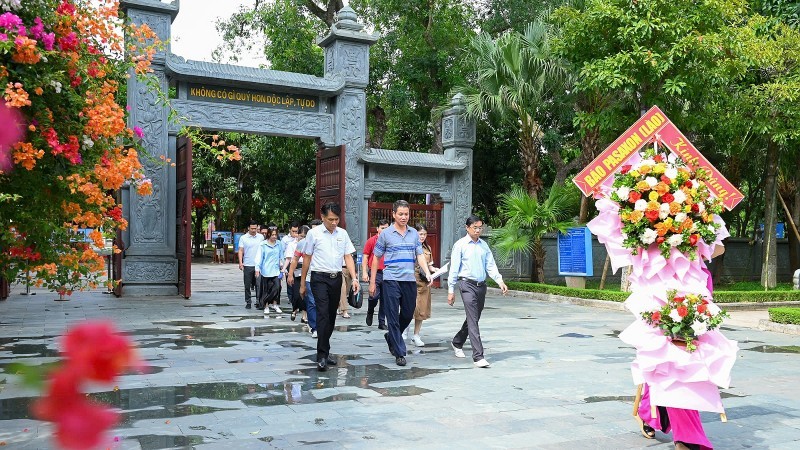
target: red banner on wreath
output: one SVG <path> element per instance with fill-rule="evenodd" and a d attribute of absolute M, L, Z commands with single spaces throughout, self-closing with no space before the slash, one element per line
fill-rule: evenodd
<path fill-rule="evenodd" d="M 685 161 L 687 165 L 693 169 L 700 167 L 712 174 L 707 184 L 710 191 L 722 201 L 726 208 L 733 209 L 743 198 L 743 194 L 724 177 L 691 143 L 657 106 L 654 106 L 631 126 L 575 177 L 573 181 L 585 195 L 590 195 L 610 178 L 635 154 L 645 145 L 655 141 L 665 146 Z"/>

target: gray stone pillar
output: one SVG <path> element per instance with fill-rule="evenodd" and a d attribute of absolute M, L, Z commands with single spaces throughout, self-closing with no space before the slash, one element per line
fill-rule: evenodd
<path fill-rule="evenodd" d="M 453 193 L 452 208 L 444 208 L 442 220 L 443 224 L 451 224 L 452 230 L 442 230 L 442 244 L 443 254 L 449 261 L 449 253 L 454 242 L 465 235 L 466 231 L 464 225 L 466 218 L 472 211 L 472 173 L 473 149 L 476 139 L 476 122 L 467 116 L 464 99 L 461 94 L 456 94 L 451 100 L 449 109 L 444 111 L 442 121 L 442 145 L 446 159 L 462 161 L 466 163 L 466 168 L 453 174 L 451 183 Z"/>
<path fill-rule="evenodd" d="M 146 175 L 153 182 L 153 195 L 140 197 L 133 188 L 123 192 L 124 211 L 130 227 L 125 234 L 125 256 L 123 260 L 122 277 L 125 294 L 176 295 L 177 291 L 178 266 L 176 256 L 176 208 L 175 199 L 176 169 L 160 161 L 159 156 L 175 160 L 174 142 L 170 145 L 167 122 L 169 109 L 158 101 L 158 93 L 153 92 L 132 73 L 128 81 L 127 101 L 130 108 L 129 127 L 137 126 L 142 129 L 144 135 L 142 143 L 148 154 L 140 158 Z M 178 12 L 179 6 L 177 0 L 170 4 L 155 0 L 122 0 L 120 6 L 134 24 L 147 23 L 162 41 L 169 42 L 171 24 Z M 155 55 L 152 66 L 155 79 L 165 95 L 168 89 L 167 78 L 165 74 L 166 55 L 169 51 L 168 47 Z"/>
<path fill-rule="evenodd" d="M 363 209 L 364 167 L 358 160 L 365 147 L 366 133 L 366 95 L 364 90 L 369 80 L 369 47 L 377 41 L 379 35 L 363 32 L 364 25 L 358 22 L 358 17 L 350 7 L 346 6 L 338 12 L 336 21 L 327 35 L 317 41 L 324 50 L 325 60 L 325 75 L 339 74 L 345 81 L 345 88 L 332 105 L 335 123 L 335 145 L 346 145 L 345 201 L 344 210 L 346 227 L 357 249 L 362 248 L 367 236 L 367 211 Z"/>

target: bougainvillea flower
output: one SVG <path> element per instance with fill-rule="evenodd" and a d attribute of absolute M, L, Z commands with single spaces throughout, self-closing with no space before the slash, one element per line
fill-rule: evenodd
<path fill-rule="evenodd" d="M 24 135 L 24 121 L 20 111 L 16 108 L 11 108 L 7 107 L 4 100 L 0 99 L 0 171 L 5 172 L 10 171 L 12 167 L 11 154 L 11 149 Z"/>
<path fill-rule="evenodd" d="M 105 437 L 105 431 L 115 425 L 118 420 L 118 413 L 101 405 L 88 401 L 84 396 L 82 399 L 60 413 L 55 421 L 56 426 L 55 437 L 61 447 L 67 449 L 86 449 L 95 448 L 102 443 Z"/>
<path fill-rule="evenodd" d="M 110 322 L 86 322 L 71 329 L 64 337 L 62 351 L 67 359 L 68 364 L 82 373 L 85 378 L 97 381 L 109 382 L 128 368 L 141 366 L 130 340 L 126 337 L 119 334 Z"/>

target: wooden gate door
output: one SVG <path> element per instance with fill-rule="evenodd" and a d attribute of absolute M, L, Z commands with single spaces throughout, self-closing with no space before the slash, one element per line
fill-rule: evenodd
<path fill-rule="evenodd" d="M 9 283 L 5 278 L 1 277 L 0 278 L 0 300 L 4 300 L 7 299 L 10 294 L 10 287 Z"/>
<path fill-rule="evenodd" d="M 124 242 L 122 238 L 122 232 L 118 229 L 114 241 L 114 245 L 119 249 L 119 253 L 113 253 L 110 255 L 112 268 L 112 278 L 115 283 L 113 290 L 113 294 L 117 297 L 121 297 L 123 288 L 122 277 L 122 266 L 124 251 Z"/>
<path fill-rule="evenodd" d="M 408 226 L 412 227 L 419 223 L 424 224 L 428 232 L 426 242 L 431 248 L 433 262 L 436 267 L 440 267 L 441 255 L 441 216 L 443 205 L 442 203 L 430 205 L 410 204 L 410 215 Z M 368 207 L 368 214 L 369 220 L 368 227 L 368 235 L 371 236 L 375 234 L 375 229 L 380 219 L 387 219 L 391 224 L 392 220 L 392 203 L 387 203 L 369 202 Z M 439 288 L 439 279 L 433 284 Z"/>
<path fill-rule="evenodd" d="M 342 211 L 339 226 L 346 229 L 345 214 L 345 145 L 329 148 L 322 147 L 317 151 L 316 166 L 316 180 L 315 217 L 319 213 L 321 206 L 328 202 L 334 202 L 338 203 Z"/>
<path fill-rule="evenodd" d="M 191 295 L 192 229 L 192 147 L 191 140 L 185 137 L 179 137 L 177 141 L 176 170 L 177 174 L 176 191 L 176 210 L 177 214 L 176 221 L 176 255 L 178 262 L 178 293 L 188 299 Z"/>

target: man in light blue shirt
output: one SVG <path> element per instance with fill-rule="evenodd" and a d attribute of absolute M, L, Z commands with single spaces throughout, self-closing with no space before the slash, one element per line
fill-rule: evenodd
<path fill-rule="evenodd" d="M 384 305 L 386 319 L 389 331 L 384 335 L 390 352 L 395 357 L 397 366 L 405 366 L 406 346 L 401 334 L 408 326 L 413 318 L 416 302 L 417 293 L 414 261 L 417 261 L 430 281 L 430 274 L 416 229 L 407 225 L 410 215 L 410 206 L 405 200 L 398 200 L 393 205 L 393 224 L 381 232 L 374 247 L 370 281 L 370 296 L 374 296 L 376 289 L 376 278 L 380 257 L 384 258 L 383 280 L 381 290 L 381 301 Z"/>
<path fill-rule="evenodd" d="M 476 367 L 488 368 L 490 364 L 484 357 L 478 322 L 485 304 L 487 273 L 500 287 L 504 295 L 508 290 L 498 270 L 493 256 L 487 243 L 480 238 L 483 227 L 482 219 L 472 214 L 466 220 L 466 229 L 467 235 L 460 239 L 454 244 L 451 255 L 448 279 L 448 303 L 452 306 L 455 301 L 455 289 L 457 285 L 465 308 L 466 319 L 459 331 L 452 340 L 451 345 L 457 357 L 464 358 L 465 355 L 462 348 L 468 336 L 473 350 L 473 360 Z"/>

